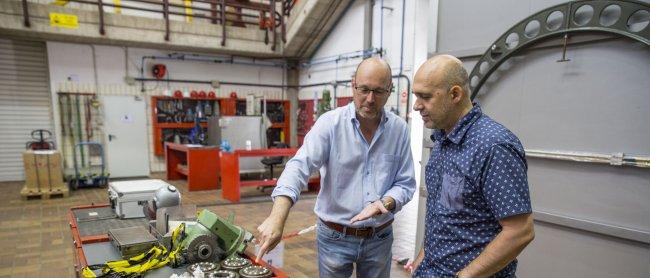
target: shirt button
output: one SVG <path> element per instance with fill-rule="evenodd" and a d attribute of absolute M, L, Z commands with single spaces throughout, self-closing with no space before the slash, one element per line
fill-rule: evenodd
<path fill-rule="evenodd" d="M 369 195 L 369 193 L 368 191 L 366 195 Z"/>

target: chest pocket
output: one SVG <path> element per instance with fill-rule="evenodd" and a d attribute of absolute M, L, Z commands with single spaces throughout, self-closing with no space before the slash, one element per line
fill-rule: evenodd
<path fill-rule="evenodd" d="M 374 166 L 375 180 L 375 184 L 381 191 L 376 193 L 382 195 L 388 188 L 393 183 L 397 168 L 397 165 L 400 159 L 400 156 L 387 154 L 380 154 L 377 161 L 375 161 Z"/>
<path fill-rule="evenodd" d="M 450 175 L 445 173 L 442 178 L 442 190 L 440 196 L 440 202 L 445 208 L 453 210 L 459 210 L 463 208 L 463 190 L 465 186 L 465 181 L 464 177 L 460 176 L 460 177 Z"/>

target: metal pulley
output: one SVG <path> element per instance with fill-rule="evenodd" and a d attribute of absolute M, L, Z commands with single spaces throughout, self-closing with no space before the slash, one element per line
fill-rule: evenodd
<path fill-rule="evenodd" d="M 265 278 L 270 277 L 272 276 L 272 272 L 269 268 L 262 266 L 254 265 L 250 265 L 240 270 L 239 273 L 242 278 Z"/>
<path fill-rule="evenodd" d="M 239 257 L 231 257 L 221 262 L 221 265 L 222 269 L 226 270 L 237 271 L 250 265 L 251 265 L 251 261 L 247 259 Z"/>

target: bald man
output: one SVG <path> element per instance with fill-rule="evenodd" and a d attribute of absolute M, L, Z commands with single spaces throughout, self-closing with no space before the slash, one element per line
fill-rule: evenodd
<path fill-rule="evenodd" d="M 447 54 L 430 58 L 415 74 L 413 92 L 416 98 L 414 109 L 420 113 L 427 128 L 434 129 L 432 137 L 434 144 L 425 172 L 427 192 L 424 246 L 412 266 L 414 277 L 515 277 L 517 255 L 534 239 L 533 223 L 527 178 L 527 166 L 523 146 L 512 132 L 483 113 L 478 105 L 471 102 L 467 73 L 460 60 Z"/>
<path fill-rule="evenodd" d="M 310 173 L 320 169 L 321 187 L 314 210 L 319 219 L 317 225 L 317 240 L 320 277 L 350 277 L 355 263 L 357 277 L 389 277 L 391 264 L 392 227 L 393 215 L 412 199 L 415 188 L 414 169 L 410 146 L 408 129 L 405 121 L 384 108 L 390 94 L 392 85 L 391 70 L 386 62 L 378 58 L 368 58 L 359 64 L 352 82 L 354 102 L 321 115 L 306 137 L 302 146 L 294 157 L 288 162 L 272 194 L 274 204 L 270 215 L 258 228 L 261 247 L 257 255 L 258 259 L 277 245 L 281 238 L 290 207 L 298 201 L 301 190 L 306 187 Z"/>

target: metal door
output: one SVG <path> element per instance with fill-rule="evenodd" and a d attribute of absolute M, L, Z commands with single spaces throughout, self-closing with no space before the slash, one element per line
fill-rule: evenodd
<path fill-rule="evenodd" d="M 105 126 L 106 158 L 107 165 L 111 178 L 130 177 L 149 176 L 150 172 L 148 157 L 148 148 L 146 117 L 146 108 L 144 99 L 136 96 L 102 96 L 103 103 Z"/>

